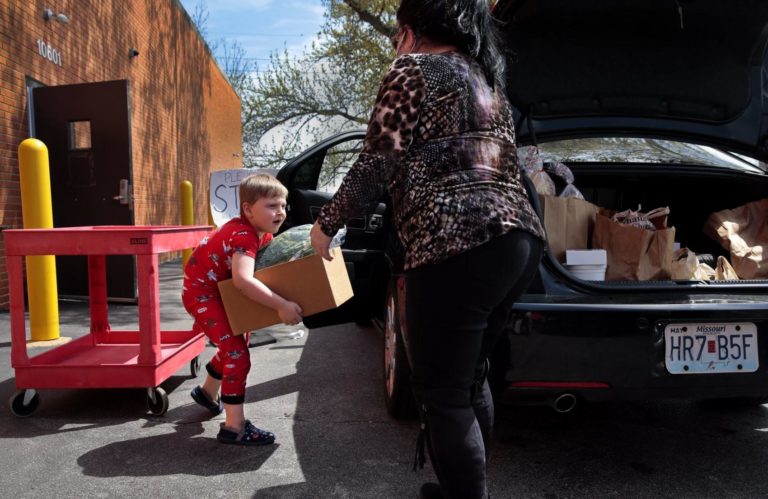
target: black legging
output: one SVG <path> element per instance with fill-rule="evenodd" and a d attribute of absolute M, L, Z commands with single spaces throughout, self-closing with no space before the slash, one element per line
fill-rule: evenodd
<path fill-rule="evenodd" d="M 485 498 L 488 494 L 486 482 L 486 465 L 494 416 L 493 402 L 487 380 L 486 360 L 504 329 L 513 304 L 525 290 L 533 276 L 542 254 L 543 242 L 523 230 L 514 230 L 482 245 L 437 264 L 420 267 L 406 272 L 406 306 L 407 322 L 406 339 L 413 377 L 414 392 L 422 422 L 426 425 L 427 445 L 433 466 L 445 497 L 470 498 Z"/>

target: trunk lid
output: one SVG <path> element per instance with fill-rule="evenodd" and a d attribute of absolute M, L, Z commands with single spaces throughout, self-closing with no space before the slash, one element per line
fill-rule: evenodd
<path fill-rule="evenodd" d="M 544 141 L 577 137 L 604 136 L 628 136 L 662 138 L 702 144 L 768 161 L 768 106 L 765 62 L 768 43 L 768 2 L 753 0 L 734 2 L 716 0 L 499 0 L 494 13 L 501 22 L 510 52 L 507 94 L 520 117 L 530 117 L 520 124 L 518 131 L 521 144 L 533 141 L 529 128 L 531 124 L 538 139 Z"/>

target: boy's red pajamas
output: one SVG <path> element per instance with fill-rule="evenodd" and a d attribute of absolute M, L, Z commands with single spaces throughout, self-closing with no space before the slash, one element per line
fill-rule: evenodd
<path fill-rule="evenodd" d="M 203 332 L 217 348 L 217 352 L 206 366 L 207 371 L 213 378 L 221 380 L 221 400 L 228 404 L 242 404 L 244 400 L 246 380 L 250 367 L 250 357 L 247 341 L 247 335 L 233 335 L 219 294 L 217 282 L 232 278 L 232 257 L 236 252 L 255 258 L 259 248 L 270 242 L 273 236 L 267 232 L 261 239 L 249 223 L 239 218 L 234 218 L 210 234 L 200 242 L 186 264 L 182 296 L 182 300 L 185 308 L 195 320 L 193 330 Z"/>

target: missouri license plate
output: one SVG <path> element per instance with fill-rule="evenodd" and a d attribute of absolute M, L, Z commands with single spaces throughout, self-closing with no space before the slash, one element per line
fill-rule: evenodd
<path fill-rule="evenodd" d="M 676 323 L 665 326 L 665 362 L 667 370 L 672 374 L 730 373 L 739 372 L 755 372 L 759 366 L 757 329 L 754 323 Z"/>

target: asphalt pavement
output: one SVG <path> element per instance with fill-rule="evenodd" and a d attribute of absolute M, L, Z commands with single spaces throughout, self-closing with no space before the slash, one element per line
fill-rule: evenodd
<path fill-rule="evenodd" d="M 252 448 L 223 445 L 214 440 L 223 416 L 211 418 L 189 398 L 189 391 L 204 378 L 203 370 L 195 380 L 185 367 L 161 385 L 169 393 L 170 409 L 162 418 L 147 413 L 145 390 L 68 389 L 40 391 L 40 407 L 30 418 L 13 417 L 6 404 L 0 405 L 0 492 L 4 498 L 136 497 L 317 498 L 416 498 L 419 485 L 434 478 L 428 463 L 422 472 L 411 472 L 417 428 L 416 421 L 396 421 L 386 414 L 382 396 L 382 340 L 379 331 L 349 324 L 310 331 L 298 340 L 288 336 L 295 328 L 277 327 L 262 331 L 262 339 L 274 333 L 276 342 L 251 348 L 252 365 L 246 397 L 246 414 L 258 425 L 277 433 L 276 445 Z M 574 413 L 561 415 L 543 407 L 502 407 L 497 410 L 496 441 L 489 467 L 489 484 L 494 498 L 679 498 L 767 497 L 768 485 L 762 478 L 768 465 L 768 409 L 683 402 L 619 403 L 578 406 Z M 162 329 L 187 330 L 192 323 L 180 303 L 181 265 L 173 262 L 160 267 Z M 8 313 L 0 313 L 0 401 L 7 401 L 15 391 L 14 373 L 10 365 L 10 330 Z M 76 337 L 87 333 L 89 316 L 86 303 L 60 302 L 61 337 Z M 110 304 L 110 322 L 113 330 L 137 328 L 137 307 L 130 305 Z M 215 351 L 209 345 L 201 357 L 205 363 Z"/>
<path fill-rule="evenodd" d="M 412 497 L 419 486 L 421 477 L 409 471 L 415 445 L 416 423 L 395 421 L 385 413 L 382 396 L 381 337 L 376 329 L 346 325 L 309 331 L 300 339 L 290 339 L 295 327 L 279 326 L 259 331 L 261 339 L 274 335 L 276 342 L 251 348 L 252 367 L 248 380 L 245 411 L 255 424 L 277 434 L 276 445 L 253 448 L 219 444 L 215 438 L 223 415 L 212 418 L 191 400 L 189 391 L 204 379 L 204 368 L 195 380 L 185 367 L 161 385 L 169 394 L 170 410 L 159 418 L 146 411 L 146 390 L 128 389 L 39 390 L 40 406 L 32 416 L 23 419 L 13 416 L 5 403 L 16 391 L 10 360 L 10 334 L 9 313 L 1 313 L 0 322 L 0 488 L 4 497 Z M 180 301 L 181 265 L 174 263 L 160 265 L 161 325 L 163 330 L 189 330 L 192 322 Z M 60 306 L 61 337 L 77 337 L 87 333 L 89 317 L 87 303 L 61 301 Z M 109 304 L 109 317 L 112 330 L 135 330 L 139 319 L 136 305 Z M 200 358 L 205 364 L 215 349 L 209 345 Z M 46 349 L 29 349 L 30 357 Z"/>

